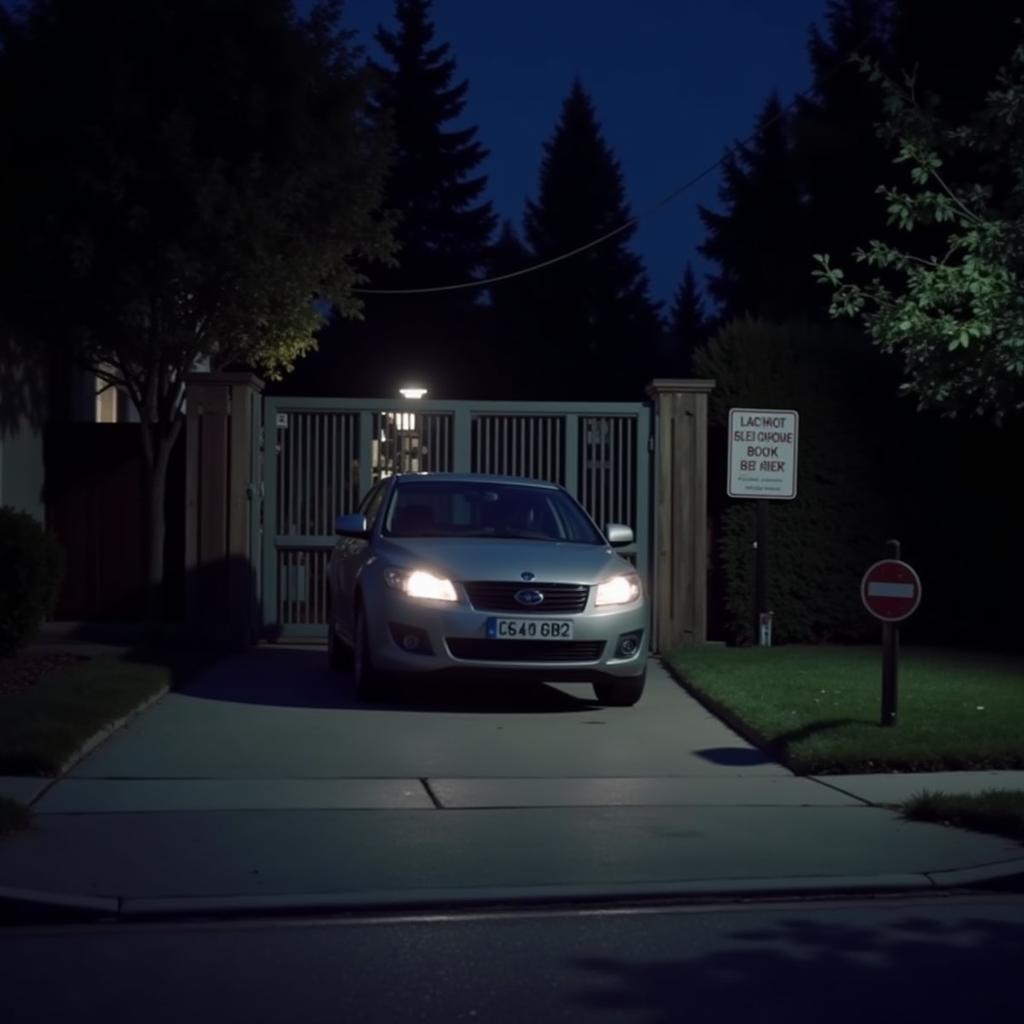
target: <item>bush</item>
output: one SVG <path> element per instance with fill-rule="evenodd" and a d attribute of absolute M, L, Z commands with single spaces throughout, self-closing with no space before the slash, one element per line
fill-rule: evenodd
<path fill-rule="evenodd" d="M 827 496 L 804 494 L 791 502 L 769 502 L 767 538 L 767 603 L 773 613 L 773 643 L 841 643 L 866 641 L 877 636 L 879 624 L 864 611 L 858 586 L 865 568 L 884 554 L 876 538 L 857 526 L 841 503 L 829 504 Z M 755 512 L 752 501 L 732 504 L 722 515 L 720 550 L 716 553 L 726 577 L 724 591 L 726 626 L 730 640 L 743 644 L 753 642 L 753 621 Z"/>
<path fill-rule="evenodd" d="M 42 623 L 53 610 L 62 574 L 62 557 L 57 541 L 31 516 L 4 505 L 0 510 L 0 657 L 11 656 L 33 639 Z"/>
<path fill-rule="evenodd" d="M 772 323 L 749 319 L 730 322 L 694 357 L 698 374 L 718 381 L 711 403 L 711 423 L 718 426 L 711 448 L 728 443 L 723 428 L 731 407 L 795 409 L 800 415 L 797 498 L 790 501 L 768 501 L 767 547 L 768 604 L 773 613 L 773 642 L 798 643 L 857 641 L 876 635 L 877 626 L 860 605 L 859 582 L 866 567 L 884 554 L 887 516 L 879 455 L 881 426 L 887 414 L 877 355 L 857 334 L 832 327 Z M 753 641 L 754 545 L 754 500 L 727 500 L 723 494 L 711 494 L 711 508 L 719 537 L 713 565 L 722 575 L 724 633 L 735 643 Z M 863 412 L 864 393 L 873 395 L 871 415 Z M 725 464 L 726 452 L 711 450 L 711 458 Z"/>

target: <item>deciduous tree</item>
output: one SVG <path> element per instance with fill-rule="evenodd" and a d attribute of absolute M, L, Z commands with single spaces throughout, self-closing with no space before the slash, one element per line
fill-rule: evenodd
<path fill-rule="evenodd" d="M 913 76 L 901 83 L 890 78 L 876 64 L 864 62 L 864 70 L 884 93 L 886 118 L 879 131 L 895 151 L 895 163 L 909 169 L 909 180 L 896 186 L 882 185 L 878 190 L 891 222 L 905 233 L 906 245 L 874 239 L 854 253 L 855 261 L 872 269 L 875 276 L 867 282 L 854 282 L 824 254 L 817 277 L 833 287 L 832 313 L 860 320 L 881 350 L 898 355 L 904 366 L 904 389 L 916 398 L 920 408 L 999 419 L 1024 409 L 1024 49 L 1020 46 L 972 119 L 953 126 L 918 101 Z"/>
<path fill-rule="evenodd" d="M 348 315 L 359 313 L 357 259 L 388 259 L 392 247 L 388 222 L 379 213 L 386 149 L 367 125 L 364 72 L 340 26 L 340 4 L 323 2 L 306 18 L 298 17 L 290 0 L 94 0 L 36 0 L 4 23 L 0 60 L 0 308 L 22 335 L 46 341 L 129 394 L 139 412 L 147 475 L 149 614 L 155 619 L 163 566 L 164 492 L 168 459 L 181 427 L 185 375 L 195 367 L 244 364 L 272 377 L 287 371 L 314 343 L 328 304 Z"/>

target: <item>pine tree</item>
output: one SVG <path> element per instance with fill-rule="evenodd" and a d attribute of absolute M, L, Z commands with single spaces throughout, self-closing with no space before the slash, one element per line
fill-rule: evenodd
<path fill-rule="evenodd" d="M 448 43 L 436 43 L 430 0 L 394 0 L 395 29 L 379 28 L 375 36 L 386 60 L 372 66 L 376 82 L 372 107 L 377 124 L 389 127 L 393 142 L 392 162 L 385 183 L 384 207 L 398 216 L 396 266 L 365 268 L 367 289 L 428 288 L 473 280 L 486 266 L 495 219 L 490 202 L 482 199 L 487 178 L 477 172 L 488 154 L 477 140 L 477 127 L 453 127 L 464 111 L 469 83 L 455 81 L 456 66 Z M 322 334 L 319 354 L 306 362 L 280 391 L 392 397 L 401 383 L 416 380 L 440 398 L 479 397 L 473 365 L 480 359 L 479 337 L 487 312 L 479 307 L 479 289 L 468 289 L 413 295 L 366 295 L 364 323 L 335 322 Z"/>
<path fill-rule="evenodd" d="M 874 191 L 890 160 L 875 128 L 882 117 L 881 96 L 850 58 L 861 55 L 891 65 L 890 0 L 832 0 L 827 10 L 825 31 L 813 27 L 808 49 L 813 79 L 811 95 L 800 102 L 795 120 L 796 151 L 801 183 L 807 198 L 808 258 L 821 251 L 850 251 L 870 228 L 878 238 L 886 233 L 885 215 Z M 828 296 L 821 288 L 814 293 L 807 313 L 813 320 L 824 321 L 827 317 Z M 808 272 L 806 263 L 798 269 L 805 281 Z"/>
<path fill-rule="evenodd" d="M 464 111 L 469 82 L 454 83 L 455 65 L 448 43 L 434 44 L 435 29 L 430 17 L 431 0 L 395 0 L 396 31 L 379 28 L 375 36 L 390 64 L 375 66 L 379 84 L 374 97 L 379 118 L 390 120 L 395 140 L 395 156 L 386 185 L 388 208 L 398 212 L 399 267 L 380 276 L 380 287 L 416 287 L 451 284 L 469 280 L 484 266 L 495 219 L 490 203 L 481 199 L 486 186 L 486 177 L 476 173 L 488 154 L 477 140 L 477 126 L 452 128 Z M 477 293 L 468 291 L 456 293 L 463 301 Z"/>
<path fill-rule="evenodd" d="M 792 141 L 792 123 L 775 94 L 762 109 L 752 140 L 729 151 L 724 159 L 719 194 L 723 213 L 701 207 L 699 213 L 709 233 L 698 249 L 719 268 L 709 276 L 710 291 L 723 321 L 747 315 L 778 321 L 805 316 L 812 289 L 810 253 L 806 238 L 807 223 Z"/>
<path fill-rule="evenodd" d="M 691 265 L 687 262 L 682 279 L 675 292 L 669 319 L 666 350 L 662 363 L 657 369 L 657 376 L 684 377 L 691 375 L 693 354 L 705 343 L 710 333 L 711 325 L 706 315 L 703 297 L 697 285 L 696 278 Z"/>
<path fill-rule="evenodd" d="M 529 380 L 523 383 L 535 397 L 639 400 L 650 374 L 661 328 L 657 307 L 650 299 L 648 280 L 641 259 L 626 246 L 634 228 L 629 227 L 604 242 L 524 278 L 524 314 L 533 328 L 523 344 L 531 350 Z M 620 164 L 603 137 L 592 102 L 577 79 L 566 98 L 553 137 L 545 143 L 537 199 L 528 203 L 523 227 L 533 260 L 541 261 L 558 257 L 628 224 L 631 218 Z"/>
<path fill-rule="evenodd" d="M 536 332 L 536 323 L 531 316 L 532 304 L 530 300 L 532 285 L 528 274 L 509 278 L 492 285 L 489 290 L 489 301 L 486 358 L 477 361 L 476 379 L 485 394 L 496 399 L 520 398 L 533 393 L 531 379 L 534 375 L 528 361 L 522 360 L 522 352 Z M 532 262 L 531 254 L 521 240 L 512 222 L 506 218 L 503 222 L 498 239 L 492 249 L 488 267 L 488 276 L 499 277 L 528 268 Z"/>

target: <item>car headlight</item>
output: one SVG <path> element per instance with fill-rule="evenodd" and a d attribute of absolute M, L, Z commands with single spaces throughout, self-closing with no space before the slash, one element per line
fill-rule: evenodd
<path fill-rule="evenodd" d="M 406 571 L 393 569 L 387 571 L 384 578 L 387 585 L 393 589 L 400 590 L 408 596 L 414 598 L 454 602 L 458 599 L 454 587 L 450 579 L 438 577 L 424 570 Z"/>
<path fill-rule="evenodd" d="M 599 584 L 596 589 L 595 606 L 622 605 L 637 601 L 641 593 L 640 579 L 636 573 L 628 573 L 615 576 Z"/>

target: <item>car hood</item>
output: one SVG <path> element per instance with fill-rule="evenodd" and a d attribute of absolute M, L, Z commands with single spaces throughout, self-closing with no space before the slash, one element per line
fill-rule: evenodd
<path fill-rule="evenodd" d="M 407 538 L 391 540 L 383 538 L 378 553 L 384 561 L 403 568 L 422 568 L 458 581 L 494 581 L 523 582 L 523 573 L 533 573 L 536 582 L 566 582 L 593 585 L 612 575 L 631 570 L 633 566 L 607 546 L 508 539 L 475 540 L 468 538 Z"/>

